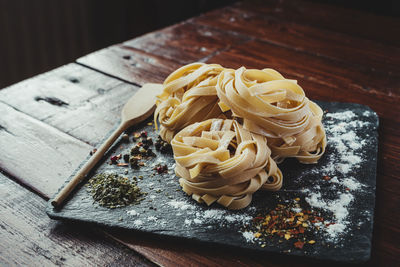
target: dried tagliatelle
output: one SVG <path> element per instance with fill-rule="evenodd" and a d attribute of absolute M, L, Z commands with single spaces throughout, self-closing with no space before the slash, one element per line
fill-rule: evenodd
<path fill-rule="evenodd" d="M 193 123 L 205 120 L 211 118 L 216 118 L 222 115 L 221 109 L 218 106 L 218 99 L 215 87 L 218 76 L 224 68 L 217 64 L 192 63 L 178 69 L 169 75 L 163 83 L 164 89 L 162 94 L 158 96 L 157 107 L 154 114 L 154 118 L 157 128 L 157 118 L 161 125 L 159 133 L 163 140 L 170 142 L 175 134 L 180 130 Z"/>
<path fill-rule="evenodd" d="M 221 111 L 231 110 L 234 116 L 242 118 L 244 128 L 267 137 L 268 145 L 272 151 L 272 156 L 278 163 L 289 157 L 294 157 L 303 163 L 316 163 L 325 151 L 326 143 L 325 131 L 321 122 L 323 112 L 319 106 L 308 99 L 303 90 L 294 80 L 285 79 L 281 74 L 272 69 L 255 70 L 242 67 L 236 70 L 224 70 L 219 76 L 216 88 L 220 103 Z"/>
<path fill-rule="evenodd" d="M 249 205 L 252 199 L 252 194 L 260 189 L 271 190 L 280 190 L 282 183 L 282 174 L 275 162 L 270 156 L 271 152 L 267 145 L 266 137 L 250 132 L 245 129 L 236 121 L 228 119 L 210 119 L 205 121 L 192 124 L 176 134 L 171 143 L 176 163 L 175 173 L 180 177 L 179 181 L 183 190 L 194 199 L 199 202 L 204 202 L 208 205 L 216 202 L 230 209 L 241 209 Z"/>

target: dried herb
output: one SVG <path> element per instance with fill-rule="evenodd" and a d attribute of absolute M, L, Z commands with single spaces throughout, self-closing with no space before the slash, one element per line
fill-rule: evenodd
<path fill-rule="evenodd" d="M 145 193 L 142 192 L 135 181 L 131 182 L 127 177 L 123 177 L 116 174 L 110 174 L 102 173 L 95 176 L 89 180 L 88 185 L 90 187 L 89 190 L 94 200 L 99 203 L 99 205 L 109 208 L 117 208 L 139 203 L 143 198 L 142 198 Z"/>

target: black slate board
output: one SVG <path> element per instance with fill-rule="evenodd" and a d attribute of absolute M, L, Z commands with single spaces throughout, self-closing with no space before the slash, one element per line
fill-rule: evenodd
<path fill-rule="evenodd" d="M 317 102 L 325 112 L 323 122 L 327 132 L 328 144 L 326 153 L 317 165 L 303 165 L 289 158 L 279 166 L 285 176 L 282 189 L 277 192 L 260 191 L 255 193 L 251 205 L 241 211 L 227 211 L 214 204 L 210 207 L 197 203 L 182 191 L 172 169 L 174 162 L 172 155 L 157 152 L 157 157 L 147 162 L 147 166 L 137 170 L 108 164 L 111 155 L 127 152 L 134 143 L 126 144 L 119 142 L 111 149 L 102 162 L 89 176 L 106 171 L 116 172 L 128 177 L 143 175 L 144 178 L 137 183 L 149 195 L 139 204 L 117 209 L 108 209 L 94 203 L 85 186 L 81 186 L 61 209 L 55 209 L 48 203 L 47 214 L 54 219 L 81 221 L 107 226 L 123 228 L 165 236 L 176 237 L 243 248 L 263 252 L 272 252 L 345 262 L 362 262 L 370 259 L 374 211 L 378 138 L 377 130 L 379 121 L 376 113 L 366 106 L 351 103 Z M 246 234 L 245 225 L 250 222 L 252 217 L 268 212 L 279 204 L 291 203 L 298 197 L 302 208 L 309 208 L 312 201 L 312 193 L 315 200 L 322 200 L 332 204 L 339 200 L 341 196 L 352 196 L 346 210 L 350 213 L 346 217 L 344 231 L 333 238 L 323 229 L 315 232 L 312 237 L 316 242 L 312 245 L 306 244 L 302 250 L 294 248 L 293 243 L 297 240 L 287 240 L 280 238 L 273 238 L 262 248 L 258 239 L 252 239 L 252 232 Z M 170 167 L 169 174 L 154 175 L 153 165 L 158 162 L 166 163 Z M 130 131 L 147 130 L 154 140 L 157 135 L 152 126 L 148 125 L 149 120 L 135 127 Z M 327 221 L 336 222 L 332 212 L 314 207 Z M 349 189 L 344 182 L 346 178 L 358 182 L 359 189 Z M 327 181 L 321 177 L 328 175 L 335 179 Z M 319 193 L 320 198 L 315 199 L 315 192 Z M 354 164 L 349 166 L 352 160 Z"/>

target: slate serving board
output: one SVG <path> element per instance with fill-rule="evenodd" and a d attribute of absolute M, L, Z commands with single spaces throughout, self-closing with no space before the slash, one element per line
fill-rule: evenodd
<path fill-rule="evenodd" d="M 263 252 L 272 252 L 345 262 L 362 262 L 370 259 L 374 211 L 378 139 L 377 129 L 379 124 L 378 117 L 370 108 L 359 104 L 316 101 L 325 112 L 323 122 L 327 133 L 328 143 L 326 153 L 316 165 L 300 165 L 296 160 L 288 159 L 279 165 L 284 177 L 282 189 L 277 192 L 260 191 L 255 193 L 251 205 L 241 211 L 228 211 L 214 204 L 210 207 L 197 203 L 183 192 L 173 171 L 174 162 L 172 154 L 161 154 L 153 148 L 158 156 L 146 162 L 146 166 L 138 170 L 108 164 L 111 155 L 128 153 L 134 143 L 125 144 L 120 141 L 111 149 L 100 164 L 89 174 L 89 178 L 98 173 L 109 171 L 128 177 L 143 176 L 138 182 L 139 188 L 148 193 L 141 203 L 122 208 L 112 209 L 104 208 L 93 202 L 86 185 L 80 186 L 61 209 L 54 209 L 48 201 L 47 215 L 54 219 L 80 221 L 150 233 L 157 235 L 167 236 L 231 246 Z M 299 198 L 301 207 L 309 210 L 313 191 L 319 193 L 322 200 L 332 203 L 337 200 L 344 194 L 351 194 L 352 199 L 346 207 L 348 214 L 343 222 L 346 228 L 335 236 L 330 236 L 328 232 L 320 229 L 313 234 L 312 239 L 317 242 L 312 245 L 305 245 L 302 250 L 294 248 L 293 243 L 297 240 L 287 240 L 280 238 L 271 238 L 264 247 L 260 246 L 260 242 L 245 230 L 252 218 L 275 208 L 277 204 L 291 203 L 295 198 Z M 132 128 L 130 132 L 146 130 L 155 141 L 157 136 L 153 126 L 148 124 L 149 120 Z M 169 167 L 169 173 L 160 175 L 151 170 L 156 163 L 166 163 Z M 352 191 L 339 182 L 349 177 L 362 185 Z M 335 217 L 332 212 L 314 207 L 325 219 L 335 222 Z M 326 174 L 336 178 L 339 183 L 322 179 Z M 349 139 L 349 133 L 353 133 L 353 139 Z M 354 158 L 345 155 L 357 156 L 355 163 Z M 351 170 L 345 166 L 352 166 Z M 68 180 L 74 175 L 75 171 Z"/>

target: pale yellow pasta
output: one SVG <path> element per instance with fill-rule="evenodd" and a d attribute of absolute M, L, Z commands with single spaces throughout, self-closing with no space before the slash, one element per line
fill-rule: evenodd
<path fill-rule="evenodd" d="M 252 199 L 252 194 L 260 189 L 271 190 L 279 190 L 282 185 L 282 174 L 271 156 L 271 150 L 268 148 L 266 138 L 260 135 L 252 133 L 245 129 L 236 121 L 228 119 L 210 119 L 205 121 L 192 124 L 176 134 L 171 143 L 176 163 L 175 173 L 180 177 L 179 181 L 183 190 L 194 199 L 199 202 L 204 202 L 208 205 L 216 202 L 230 209 L 241 209 L 249 205 Z"/>
<path fill-rule="evenodd" d="M 236 70 L 226 69 L 220 73 L 216 87 L 218 96 L 220 100 L 219 104 L 222 111 L 232 110 L 233 116 L 243 119 L 243 127 L 252 132 L 265 136 L 272 151 L 272 158 L 279 163 L 288 157 L 294 157 L 303 163 L 316 163 L 325 151 L 326 143 L 325 131 L 321 122 L 322 116 L 322 110 L 305 96 L 303 89 L 293 80 L 286 79 L 279 73 L 272 69 L 255 70 L 242 67 Z"/>
<path fill-rule="evenodd" d="M 154 115 L 154 119 L 157 127 L 157 118 L 161 124 L 160 131 L 160 135 L 165 141 L 170 142 L 175 134 L 180 130 L 193 123 L 216 117 L 223 116 L 218 104 L 218 98 L 216 94 L 215 86 L 217 82 L 218 75 L 224 68 L 217 64 L 192 63 L 184 66 L 178 69 L 169 75 L 163 83 L 164 89 L 163 93 L 158 96 L 157 107 Z"/>

